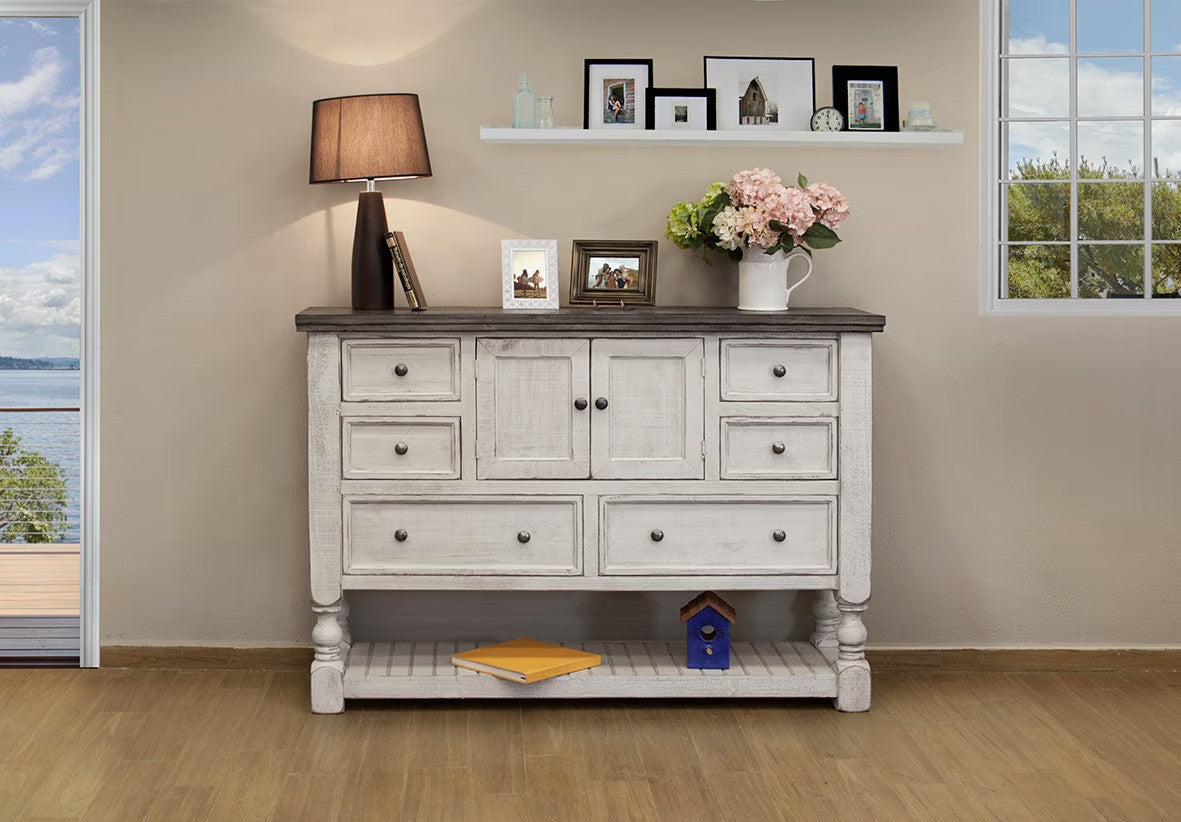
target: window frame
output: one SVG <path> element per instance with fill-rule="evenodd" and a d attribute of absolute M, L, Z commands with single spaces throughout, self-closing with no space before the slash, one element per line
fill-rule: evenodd
<path fill-rule="evenodd" d="M 79 20 L 80 56 L 80 101 L 79 124 L 81 305 L 80 350 L 81 459 L 80 475 L 80 668 L 98 668 L 100 663 L 99 496 L 99 468 L 100 258 L 100 158 L 99 154 L 100 32 L 101 0 L 0 0 L 0 17 L 71 17 Z"/>
<path fill-rule="evenodd" d="M 1005 145 L 1002 135 L 1005 119 L 1001 65 L 1004 53 L 1006 0 L 980 0 L 981 50 L 981 150 L 980 169 L 981 191 L 981 244 L 980 311 L 982 316 L 1181 316 L 1181 298 L 1152 298 L 1147 287 L 1144 296 L 1132 298 L 1083 298 L 1079 297 L 1014 299 L 1003 296 L 1002 252 L 1005 246 L 1002 174 L 1008 167 L 1008 158 L 1000 156 Z M 1151 201 L 1153 186 L 1157 181 L 1152 177 L 1151 123 L 1162 119 L 1153 117 L 1151 108 L 1152 0 L 1145 0 L 1144 51 L 1117 55 L 1123 57 L 1145 57 L 1144 110 L 1139 118 L 1093 118 L 1102 120 L 1121 119 L 1144 123 L 1145 238 L 1127 244 L 1144 248 L 1146 285 L 1150 285 L 1152 236 Z M 1071 175 L 1061 182 L 1071 184 L 1071 220 L 1072 290 L 1077 295 L 1077 262 L 1074 251 L 1077 247 L 1077 177 L 1075 125 L 1080 119 L 1077 113 L 1077 80 L 1078 60 L 1074 3 L 1070 7 L 1070 110 L 1063 120 L 1071 124 Z M 1093 55 L 1085 54 L 1081 59 L 1091 59 Z"/>

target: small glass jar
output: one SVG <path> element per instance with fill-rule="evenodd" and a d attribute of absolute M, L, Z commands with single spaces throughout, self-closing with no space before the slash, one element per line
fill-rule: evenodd
<path fill-rule="evenodd" d="M 553 96 L 544 96 L 538 98 L 538 128 L 556 128 L 556 120 L 553 105 Z"/>

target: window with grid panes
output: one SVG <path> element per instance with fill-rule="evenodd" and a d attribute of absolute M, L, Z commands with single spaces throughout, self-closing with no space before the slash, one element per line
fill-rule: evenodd
<path fill-rule="evenodd" d="M 997 250 L 987 276 L 995 278 L 995 299 L 1004 302 L 1116 300 L 1128 308 L 1181 308 L 1181 303 L 1171 301 L 1181 290 L 1181 0 L 992 0 L 999 3 L 1000 38 L 996 52 L 996 176 Z"/>

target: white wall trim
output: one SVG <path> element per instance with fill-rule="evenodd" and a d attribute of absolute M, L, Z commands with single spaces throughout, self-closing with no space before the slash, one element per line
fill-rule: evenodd
<path fill-rule="evenodd" d="M 81 498 L 80 638 L 82 667 L 98 667 L 100 654 L 99 629 L 99 379 L 100 213 L 99 96 L 100 0 L 0 0 L 0 17 L 77 17 L 80 25 L 81 108 L 80 113 L 80 257 L 82 312 L 80 350 L 81 411 Z"/>

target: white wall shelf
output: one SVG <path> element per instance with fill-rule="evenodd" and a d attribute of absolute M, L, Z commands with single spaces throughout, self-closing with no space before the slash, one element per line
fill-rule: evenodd
<path fill-rule="evenodd" d="M 944 130 L 925 132 L 818 132 L 731 130 L 714 131 L 581 129 L 573 128 L 537 129 L 518 129 L 503 127 L 480 127 L 480 138 L 482 142 L 502 144 L 585 145 L 721 146 L 728 147 L 753 145 L 783 147 L 850 148 L 914 148 L 959 145 L 964 141 L 963 131 Z"/>

